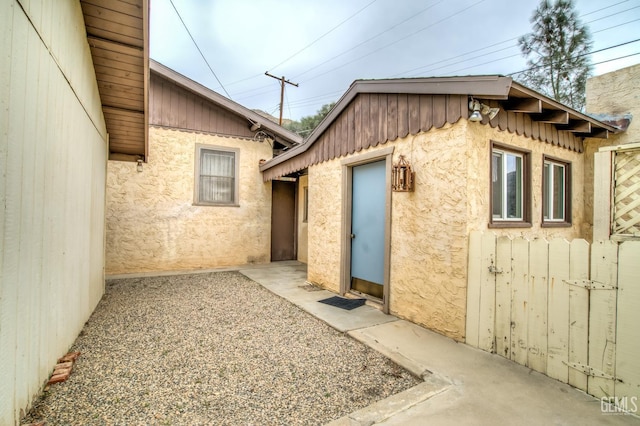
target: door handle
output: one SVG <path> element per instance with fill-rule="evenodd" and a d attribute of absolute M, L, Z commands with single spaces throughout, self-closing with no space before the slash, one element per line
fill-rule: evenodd
<path fill-rule="evenodd" d="M 355 239 L 355 234 L 350 234 L 350 238 L 353 239 Z"/>

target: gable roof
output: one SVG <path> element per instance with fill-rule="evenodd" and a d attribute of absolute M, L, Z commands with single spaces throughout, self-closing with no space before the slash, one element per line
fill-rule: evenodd
<path fill-rule="evenodd" d="M 113 0 L 109 1 L 97 0 L 80 0 L 86 29 L 87 37 L 91 52 L 107 131 L 109 135 L 109 154 L 127 154 L 132 159 L 143 158 L 145 162 L 148 154 L 148 122 L 147 107 L 148 103 L 149 15 L 149 0 Z"/>
<path fill-rule="evenodd" d="M 161 77 L 173 83 L 183 89 L 200 97 L 235 116 L 241 117 L 246 123 L 246 127 L 245 131 L 253 136 L 257 129 L 253 133 L 249 133 L 249 128 L 253 125 L 277 142 L 287 147 L 290 147 L 302 143 L 302 137 L 297 134 L 286 129 L 257 113 L 202 85 L 154 60 L 150 60 L 150 68 L 152 73 Z"/>
<path fill-rule="evenodd" d="M 324 119 L 302 144 L 287 152 L 268 161 L 260 167 L 266 180 L 300 170 L 313 164 L 395 139 L 396 137 L 440 127 L 447 123 L 454 123 L 461 118 L 469 118 L 468 98 L 473 97 L 493 107 L 500 107 L 500 112 L 491 122 L 484 116 L 482 123 L 549 142 L 578 151 L 582 151 L 582 140 L 586 137 L 608 137 L 608 132 L 618 132 L 617 128 L 586 115 L 513 81 L 510 77 L 490 75 L 482 76 L 419 78 L 372 80 L 356 80 Z M 352 115 L 361 114 L 362 106 L 356 105 L 352 113 L 351 109 L 354 100 L 376 94 L 401 97 L 404 103 L 402 108 L 404 135 L 397 130 L 383 135 L 357 146 L 355 142 L 347 148 L 338 149 L 335 144 L 347 145 L 346 135 L 352 138 L 353 129 L 347 130 L 339 141 L 330 141 L 329 147 L 321 149 L 324 153 L 311 153 L 318 141 L 326 145 L 327 133 L 333 134 L 346 126 L 340 126 L 339 118 L 347 112 Z M 433 117 L 415 117 L 423 99 L 434 106 L 428 111 Z M 392 111 L 395 115 L 400 115 L 400 102 L 395 99 Z M 360 131 L 368 131 L 364 128 L 373 123 L 364 123 Z M 412 111 L 410 105 L 416 105 Z"/>

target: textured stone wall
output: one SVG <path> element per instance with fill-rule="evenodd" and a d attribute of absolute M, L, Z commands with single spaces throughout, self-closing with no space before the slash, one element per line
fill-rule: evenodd
<path fill-rule="evenodd" d="M 532 226 L 528 228 L 491 228 L 490 230 L 498 235 L 529 238 L 542 237 L 549 239 L 558 237 L 570 240 L 576 238 L 587 238 L 588 230 L 585 224 L 584 191 L 584 155 L 546 143 L 532 140 L 528 138 L 474 123 L 463 122 L 469 130 L 466 134 L 468 149 L 467 171 L 469 176 L 476 177 L 467 181 L 469 198 L 468 211 L 468 231 L 489 229 L 490 211 L 489 197 L 490 185 L 490 144 L 491 140 L 501 144 L 530 151 L 531 165 L 531 216 Z M 542 228 L 542 188 L 543 154 L 571 163 L 572 175 L 572 227 Z"/>
<path fill-rule="evenodd" d="M 395 148 L 393 156 L 395 162 L 403 154 L 416 172 L 415 192 L 392 194 L 390 296 L 389 304 L 391 313 L 458 340 L 464 340 L 465 330 L 468 242 L 470 230 L 488 230 L 489 216 L 490 140 L 531 151 L 532 169 L 533 227 L 529 228 L 490 229 L 498 235 L 573 239 L 582 236 L 581 230 L 584 219 L 582 175 L 584 166 L 580 154 L 485 126 L 462 120 L 455 124 L 392 142 Z M 343 200 L 341 158 L 309 167 L 310 208 L 309 225 L 309 280 L 333 291 L 340 290 L 341 233 Z M 542 152 L 573 163 L 573 226 L 569 228 L 541 228 Z M 389 143 L 357 153 L 350 157 L 386 148 Z"/>
<path fill-rule="evenodd" d="M 298 186 L 298 209 L 297 244 L 297 260 L 304 263 L 308 263 L 308 221 L 304 221 L 304 189 L 308 187 L 308 178 L 307 174 L 299 177 Z"/>
<path fill-rule="evenodd" d="M 143 165 L 143 173 L 136 173 L 136 163 L 109 161 L 107 179 L 106 238 L 106 274 L 113 274 L 155 271 L 201 269 L 243 264 L 270 262 L 271 184 L 263 182 L 258 169 L 259 159 L 272 157 L 269 143 L 207 134 L 201 134 L 151 127 L 149 137 L 149 162 Z M 239 207 L 209 206 L 194 206 L 195 144 L 239 148 L 240 169 L 239 174 Z"/>

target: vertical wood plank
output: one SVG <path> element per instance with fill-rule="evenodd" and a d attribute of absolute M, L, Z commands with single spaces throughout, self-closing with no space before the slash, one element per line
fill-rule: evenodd
<path fill-rule="evenodd" d="M 398 94 L 387 94 L 387 136 L 386 140 L 393 141 L 397 139 L 398 135 Z"/>
<path fill-rule="evenodd" d="M 616 376 L 620 381 L 615 382 L 615 396 L 620 398 L 624 397 L 635 398 L 640 402 L 640 364 L 637 359 L 640 352 L 640 315 L 640 287 L 637 282 L 640 275 L 640 241 L 628 241 L 621 244 L 619 248 L 618 272 L 618 290 L 616 354 Z"/>
<path fill-rule="evenodd" d="M 420 95 L 420 110 L 419 114 L 420 120 L 420 129 L 424 132 L 430 130 L 433 125 L 433 96 L 429 95 Z"/>
<path fill-rule="evenodd" d="M 354 108 L 354 115 L 353 124 L 354 128 L 355 148 L 355 152 L 358 152 L 362 150 L 363 146 L 362 118 L 362 96 L 358 96 L 353 100 Z"/>
<path fill-rule="evenodd" d="M 547 307 L 548 297 L 547 293 L 548 289 L 548 243 L 545 239 L 540 238 L 533 240 L 530 244 L 530 256 L 529 305 L 528 328 L 528 366 L 533 369 L 539 372 L 546 373 L 547 349 Z"/>
<path fill-rule="evenodd" d="M 398 119 L 397 122 L 398 127 L 397 136 L 403 138 L 407 136 L 409 132 L 409 118 L 408 99 L 407 94 L 398 94 L 397 105 L 397 115 Z"/>
<path fill-rule="evenodd" d="M 409 129 L 409 133 L 413 134 L 417 134 L 420 130 L 420 96 L 415 94 L 410 94 L 407 101 L 408 103 L 408 111 Z"/>
<path fill-rule="evenodd" d="M 360 96 L 362 105 L 361 108 L 362 119 L 361 120 L 361 128 L 360 132 L 362 133 L 362 147 L 366 149 L 372 145 L 372 128 L 370 118 L 370 104 L 371 94 L 361 94 Z"/>
<path fill-rule="evenodd" d="M 563 239 L 553 239 L 549 245 L 549 277 L 548 300 L 548 344 L 547 375 L 563 382 L 568 382 L 569 338 L 569 285 L 564 281 L 570 278 L 570 243 Z"/>
<path fill-rule="evenodd" d="M 506 236 L 501 236 L 497 238 L 496 251 L 496 267 L 499 272 L 496 275 L 496 318 L 495 322 L 496 352 L 500 355 L 510 359 L 511 343 L 511 299 L 512 291 L 511 287 L 512 277 L 512 257 L 511 250 L 512 240 Z"/>
<path fill-rule="evenodd" d="M 378 128 L 378 133 L 379 137 L 378 139 L 379 143 L 385 143 L 388 139 L 387 127 L 388 105 L 388 96 L 385 94 L 378 94 L 379 103 Z"/>
<path fill-rule="evenodd" d="M 471 346 L 478 348 L 478 341 L 479 337 L 478 330 L 480 310 L 480 283 L 482 247 L 481 245 L 482 237 L 482 232 L 478 231 L 471 231 L 469 238 L 469 253 L 467 277 L 467 303 L 466 326 L 466 331 L 465 342 Z"/>
<path fill-rule="evenodd" d="M 446 118 L 446 122 L 453 124 L 459 120 L 461 116 L 460 114 L 461 108 L 461 104 L 463 97 L 465 105 L 466 103 L 467 96 L 453 95 L 447 95 Z"/>
<path fill-rule="evenodd" d="M 589 299 L 588 290 L 577 286 L 571 285 L 569 288 L 569 362 L 584 365 L 588 365 L 588 341 Z M 571 242 L 570 255 L 570 280 L 581 280 L 588 279 L 589 275 L 589 244 L 584 240 L 575 240 Z M 569 368 L 569 384 L 579 389 L 587 391 L 587 376 L 583 372 L 573 368 Z"/>
<path fill-rule="evenodd" d="M 355 108 L 353 104 L 352 104 L 347 107 L 346 115 L 347 119 L 345 124 L 344 122 L 343 125 L 346 125 L 347 131 L 347 135 L 348 153 L 351 154 L 355 152 Z"/>
<path fill-rule="evenodd" d="M 377 146 L 380 141 L 379 127 L 379 97 L 375 94 L 369 94 L 370 100 L 370 121 L 369 125 L 371 134 L 371 139 L 370 146 Z"/>
<path fill-rule="evenodd" d="M 612 169 L 612 151 L 606 151 L 604 152 L 596 152 L 594 155 L 594 189 L 593 212 L 593 241 L 609 239 L 611 228 L 611 191 Z"/>
<path fill-rule="evenodd" d="M 612 376 L 615 376 L 615 349 L 616 327 L 616 299 L 617 293 L 614 289 L 590 290 L 589 313 L 589 366 Z M 607 240 L 594 242 L 592 246 L 591 267 L 591 280 L 608 285 L 617 286 L 617 257 L 618 245 L 614 242 Z M 588 377 L 588 393 L 598 397 L 614 395 L 614 380 L 597 377 Z"/>
<path fill-rule="evenodd" d="M 432 116 L 432 123 L 435 128 L 439 128 L 443 127 L 446 122 L 446 95 L 433 95 L 432 98 L 433 103 Z"/>
<path fill-rule="evenodd" d="M 489 270 L 490 265 L 495 265 L 496 247 L 496 236 L 492 233 L 483 234 L 481 241 L 482 256 L 481 254 L 480 283 L 480 298 L 479 333 L 479 348 L 489 352 L 495 352 L 495 274 Z"/>
<path fill-rule="evenodd" d="M 529 299 L 528 292 L 529 288 L 528 284 L 529 278 L 529 244 L 528 240 L 521 238 L 515 238 L 512 243 L 512 295 L 511 318 L 512 329 L 511 342 L 511 359 L 516 362 L 522 365 L 527 365 L 527 354 L 528 304 Z"/>

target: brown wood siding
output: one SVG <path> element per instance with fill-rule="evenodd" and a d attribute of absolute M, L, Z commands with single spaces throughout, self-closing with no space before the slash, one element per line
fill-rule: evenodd
<path fill-rule="evenodd" d="M 195 94 L 156 74 L 151 74 L 150 105 L 150 125 L 200 132 L 250 138 L 254 138 L 254 132 L 251 132 L 248 119 L 233 113 Z"/>
<path fill-rule="evenodd" d="M 352 154 L 361 150 L 411 135 L 452 124 L 468 116 L 468 97 L 463 95 L 379 94 L 360 93 L 343 111 L 307 151 L 294 157 L 263 172 L 263 179 L 269 180 L 275 177 L 286 175 L 324 161 Z M 502 110 L 490 123 L 485 116 L 482 123 L 506 131 L 578 152 L 583 152 L 583 140 L 568 131 L 558 131 L 553 124 L 534 121 L 529 114 Z M 497 101 L 486 101 L 491 106 L 500 107 Z"/>

